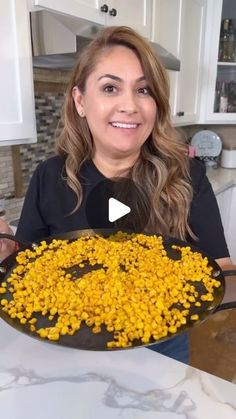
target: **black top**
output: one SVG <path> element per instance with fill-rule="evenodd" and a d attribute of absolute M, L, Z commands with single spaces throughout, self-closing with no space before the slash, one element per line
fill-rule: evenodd
<path fill-rule="evenodd" d="M 83 200 L 79 209 L 74 213 L 70 215 L 76 204 L 77 199 L 74 192 L 69 188 L 66 182 L 66 176 L 64 168 L 64 161 L 61 157 L 57 156 L 49 159 L 39 164 L 32 177 L 25 199 L 20 220 L 17 231 L 16 236 L 19 240 L 28 242 L 37 241 L 51 235 L 55 235 L 77 230 L 89 228 L 85 208 L 87 197 L 96 184 L 105 179 L 103 175 L 90 160 L 85 163 L 82 168 L 79 176 L 83 189 Z M 204 165 L 196 160 L 191 160 L 191 177 L 194 191 L 194 195 L 190 212 L 190 227 L 199 239 L 195 244 L 210 256 L 216 259 L 229 256 L 216 199 L 211 186 L 206 176 L 206 171 Z M 96 208 L 102 203 L 94 202 L 94 213 L 96 213 Z M 107 226 L 99 226 L 104 229 Z"/>

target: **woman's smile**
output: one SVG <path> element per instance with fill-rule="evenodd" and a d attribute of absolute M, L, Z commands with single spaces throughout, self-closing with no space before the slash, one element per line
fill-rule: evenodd
<path fill-rule="evenodd" d="M 130 123 L 124 122 L 111 122 L 109 123 L 113 126 L 111 127 L 126 129 L 131 130 L 129 129 L 134 129 L 139 128 L 137 127 L 141 124 L 136 123 L 128 122 Z"/>
<path fill-rule="evenodd" d="M 140 123 L 129 122 L 125 122 L 115 121 L 109 123 L 114 130 L 113 131 L 113 135 L 117 135 L 116 134 L 123 136 L 119 139 L 121 140 L 124 139 L 128 136 L 136 135 L 137 133 L 137 131 L 141 125 Z"/>

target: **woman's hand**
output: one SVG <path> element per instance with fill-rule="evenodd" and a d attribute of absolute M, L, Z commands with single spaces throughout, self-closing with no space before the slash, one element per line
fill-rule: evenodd
<path fill-rule="evenodd" d="M 0 239 L 0 260 L 3 260 L 12 253 L 14 252 L 15 248 L 15 242 L 11 240 L 5 239 Z M 8 225 L 4 220 L 0 219 L 0 233 L 5 233 L 13 235 L 13 233 L 9 226 Z"/>

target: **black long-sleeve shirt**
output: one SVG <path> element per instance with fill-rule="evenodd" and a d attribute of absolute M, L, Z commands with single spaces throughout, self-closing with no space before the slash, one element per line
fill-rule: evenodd
<path fill-rule="evenodd" d="M 81 205 L 75 213 L 71 214 L 76 204 L 76 195 L 68 186 L 66 182 L 66 174 L 64 168 L 64 161 L 60 156 L 55 156 L 39 164 L 32 177 L 25 199 L 20 220 L 17 231 L 16 236 L 19 240 L 32 242 L 37 241 L 48 236 L 55 235 L 82 229 L 90 228 L 87 218 L 86 211 L 86 202 L 88 197 L 94 186 L 105 179 L 91 160 L 86 161 L 82 167 L 79 176 L 83 189 L 83 200 Z M 194 193 L 190 211 L 190 226 L 198 238 L 196 245 L 207 254 L 215 259 L 229 256 L 216 199 L 206 175 L 205 167 L 201 163 L 196 160 L 191 160 L 191 176 Z M 94 215 L 96 215 L 98 206 L 102 204 L 103 196 L 101 196 L 101 202 L 94 202 Z M 99 228 L 105 228 L 102 224 Z"/>

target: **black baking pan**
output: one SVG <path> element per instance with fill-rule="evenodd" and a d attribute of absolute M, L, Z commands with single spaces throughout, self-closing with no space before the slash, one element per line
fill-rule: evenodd
<path fill-rule="evenodd" d="M 195 246 L 181 240 L 169 237 L 162 236 L 165 249 L 169 258 L 176 259 L 180 258 L 180 252 L 172 248 L 173 245 L 184 247 L 189 246 L 191 250 L 200 253 L 203 257 L 207 257 L 209 266 L 213 267 L 213 276 L 222 284 L 217 288 L 215 288 L 213 301 L 209 302 L 202 302 L 201 307 L 191 306 L 190 313 L 186 325 L 182 326 L 175 334 L 169 333 L 166 337 L 156 341 L 152 340 L 147 344 L 142 343 L 141 340 L 133 340 L 131 348 L 145 346 L 149 346 L 172 338 L 184 332 L 207 319 L 211 315 L 220 310 L 234 308 L 236 307 L 236 301 L 225 304 L 221 304 L 225 293 L 225 276 L 229 276 L 236 275 L 236 270 L 223 271 L 215 261 Z M 102 326 L 102 331 L 98 334 L 93 334 L 92 329 L 82 322 L 80 330 L 73 335 L 62 335 L 58 341 L 51 341 L 47 339 L 43 339 L 35 332 L 31 332 L 28 324 L 22 325 L 18 319 L 12 319 L 7 313 L 3 312 L 0 303 L 0 317 L 14 328 L 30 336 L 53 344 L 86 350 L 102 351 L 119 350 L 119 348 L 111 349 L 107 347 L 107 342 L 114 340 L 113 333 L 106 331 L 105 326 Z M 6 234 L 0 234 L 0 239 L 7 238 L 18 242 L 20 248 L 0 263 L 0 284 L 5 281 L 10 276 L 12 271 L 17 265 L 16 257 L 18 253 L 27 248 L 34 249 L 39 243 L 26 243 L 20 242 L 13 236 Z M 47 245 L 54 239 L 63 239 L 71 241 L 75 240 L 83 236 L 99 234 L 106 237 L 117 232 L 115 229 L 98 229 L 92 230 L 89 229 L 85 230 L 80 230 L 46 238 Z M 37 322 L 37 328 L 53 326 L 46 316 L 45 317 L 36 312 Z M 202 283 L 200 282 L 195 285 L 200 295 L 206 292 Z M 81 272 L 81 268 L 74 266 L 73 269 L 78 276 L 86 271 Z M 189 318 L 193 314 L 198 314 L 200 320 L 194 321 Z M 9 292 L 0 295 L 0 299 L 5 298 L 7 299 L 11 297 Z M 91 265 L 87 271 L 94 269 Z"/>

